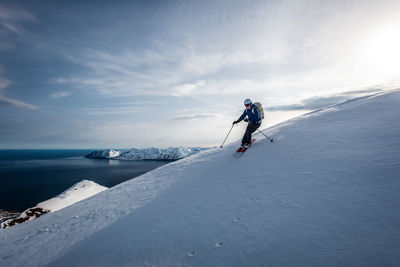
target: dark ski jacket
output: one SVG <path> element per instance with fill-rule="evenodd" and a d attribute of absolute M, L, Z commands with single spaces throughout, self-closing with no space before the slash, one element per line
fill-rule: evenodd
<path fill-rule="evenodd" d="M 253 104 L 252 103 L 251 109 L 245 109 L 243 113 L 239 118 L 237 121 L 238 122 L 242 121 L 246 116 L 248 117 L 249 121 L 249 122 L 256 123 L 261 123 L 261 117 L 259 113 L 258 108 Z"/>

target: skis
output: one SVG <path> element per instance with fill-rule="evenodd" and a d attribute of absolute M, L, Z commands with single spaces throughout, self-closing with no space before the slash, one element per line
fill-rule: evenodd
<path fill-rule="evenodd" d="M 235 155 L 234 153 L 234 157 L 239 157 L 243 155 L 243 153 L 247 151 L 256 140 L 257 139 L 252 139 L 251 142 L 250 146 L 244 147 L 242 147 L 242 146 L 237 149 Z"/>
<path fill-rule="evenodd" d="M 251 142 L 252 143 L 248 146 L 241 149 L 242 154 L 243 153 L 247 151 L 245 150 L 248 150 L 251 146 L 256 140 L 257 139 L 252 139 Z"/>

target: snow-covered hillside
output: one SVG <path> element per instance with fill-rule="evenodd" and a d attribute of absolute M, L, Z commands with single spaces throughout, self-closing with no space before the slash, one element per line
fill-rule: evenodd
<path fill-rule="evenodd" d="M 87 198 L 105 190 L 109 189 L 92 181 L 86 180 L 82 180 L 60 194 L 55 197 L 37 204 L 37 206 L 50 210 L 53 212 L 61 209 L 71 205 L 77 202 Z"/>
<path fill-rule="evenodd" d="M 205 150 L 207 150 L 210 148 L 190 147 L 172 147 L 165 149 L 160 149 L 152 147 L 153 148 L 139 149 L 133 148 L 128 150 L 118 151 L 110 149 L 98 151 L 94 151 L 85 156 L 86 158 L 102 159 L 100 158 L 107 159 L 130 160 L 176 160 L 184 158 L 198 153 Z"/>
<path fill-rule="evenodd" d="M 388 93 L 356 99 L 302 116 L 263 131 L 277 140 L 272 144 L 257 134 L 254 146 L 240 158 L 232 157 L 238 142 L 219 149 L 209 150 L 163 166 L 66 208 L 20 225 L 0 231 L 0 266 L 7 266 L 273 266 L 398 266 L 400 259 L 400 112 L 400 90 Z"/>
<path fill-rule="evenodd" d="M 60 194 L 55 197 L 39 203 L 35 207 L 27 209 L 23 212 L 16 218 L 11 219 L 1 223 L 1 229 L 8 227 L 34 219 L 40 217 L 41 215 L 56 211 L 71 205 L 77 202 L 92 196 L 109 188 L 100 185 L 92 181 L 86 180 L 82 180 Z"/>

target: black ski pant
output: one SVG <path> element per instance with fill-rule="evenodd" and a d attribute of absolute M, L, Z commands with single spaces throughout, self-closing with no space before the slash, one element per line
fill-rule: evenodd
<path fill-rule="evenodd" d="M 255 123 L 249 122 L 246 129 L 245 133 L 242 139 L 242 144 L 250 144 L 251 142 L 252 133 L 254 132 L 260 127 L 261 123 Z"/>

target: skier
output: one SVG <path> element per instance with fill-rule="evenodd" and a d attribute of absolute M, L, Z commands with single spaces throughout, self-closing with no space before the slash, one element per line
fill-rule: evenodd
<path fill-rule="evenodd" d="M 244 119 L 248 124 L 244 135 L 242 139 L 242 143 L 240 149 L 239 147 L 238 151 L 244 150 L 245 151 L 251 144 L 251 136 L 253 132 L 254 132 L 260 127 L 261 123 L 261 117 L 259 113 L 258 108 L 254 105 L 250 99 L 246 99 L 244 102 L 245 107 L 246 107 L 243 113 L 239 118 L 239 119 L 233 122 L 233 125 L 238 123 Z M 246 115 L 248 117 L 245 119 Z"/>

